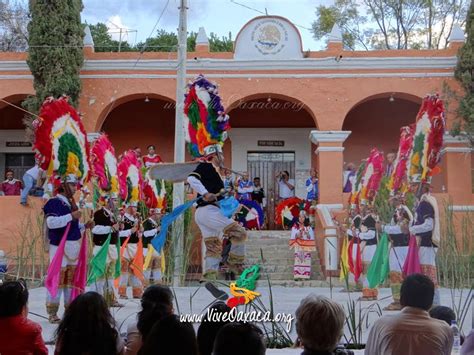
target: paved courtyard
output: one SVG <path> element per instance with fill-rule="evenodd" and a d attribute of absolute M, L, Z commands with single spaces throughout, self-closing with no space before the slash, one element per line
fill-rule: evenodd
<path fill-rule="evenodd" d="M 321 294 L 330 297 L 345 306 L 350 299 L 355 300 L 362 294 L 359 293 L 349 293 L 341 292 L 339 287 L 334 287 L 331 293 L 330 288 L 320 287 L 298 287 L 292 288 L 288 287 L 274 286 L 272 288 L 275 312 L 284 313 L 293 315 L 301 299 L 311 293 Z M 180 287 L 174 289 L 178 302 L 175 306 L 177 312 L 181 314 L 201 314 L 213 300 L 212 295 L 203 287 Z M 56 326 L 49 324 L 45 318 L 46 314 L 44 305 L 45 295 L 45 288 L 39 288 L 30 290 L 30 299 L 29 306 L 31 319 L 41 324 L 45 341 L 50 341 L 53 337 Z M 111 309 L 121 333 L 126 333 L 127 324 L 134 321 L 139 308 L 139 300 L 131 299 L 125 302 L 125 307 Z M 378 305 L 382 308 L 391 303 L 390 288 L 380 289 Z M 269 308 L 269 288 L 261 286 L 257 289 L 261 294 L 261 301 Z M 451 306 L 451 294 L 449 289 L 441 289 L 441 301 L 443 305 Z M 268 350 L 266 354 L 300 354 L 300 349 L 285 349 L 283 350 Z M 471 329 L 473 320 L 472 307 L 471 307 L 465 321 L 463 331 L 467 332 Z M 369 315 L 369 328 L 364 331 L 364 340 L 368 335 L 371 324 L 380 316 L 372 311 Z M 296 338 L 295 328 L 293 320 L 290 332 L 292 339 Z M 364 302 L 360 305 L 365 309 L 375 302 Z M 392 314 L 395 312 L 384 312 Z M 371 307 L 377 308 L 375 305 Z"/>

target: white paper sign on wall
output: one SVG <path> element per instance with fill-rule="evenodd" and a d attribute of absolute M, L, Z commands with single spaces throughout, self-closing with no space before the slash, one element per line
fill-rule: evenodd
<path fill-rule="evenodd" d="M 300 33 L 292 23 L 283 17 L 275 16 L 261 16 L 250 20 L 241 30 L 237 36 L 235 43 L 235 49 L 234 58 L 250 60 L 294 59 L 303 58 L 302 45 Z"/>

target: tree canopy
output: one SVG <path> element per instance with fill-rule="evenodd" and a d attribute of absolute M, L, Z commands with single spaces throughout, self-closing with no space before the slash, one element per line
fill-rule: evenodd
<path fill-rule="evenodd" d="M 464 27 L 467 10 L 469 6 L 469 0 L 407 0 L 403 1 L 395 0 L 335 0 L 334 5 L 326 6 L 321 5 L 316 8 L 316 19 L 312 25 L 312 31 L 315 39 L 319 39 L 330 33 L 333 27 L 337 22 L 343 33 L 343 43 L 346 49 L 440 49 L 446 47 L 454 24 L 457 23 Z"/>

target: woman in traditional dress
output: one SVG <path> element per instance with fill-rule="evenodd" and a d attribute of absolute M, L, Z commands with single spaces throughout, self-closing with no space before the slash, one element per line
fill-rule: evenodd
<path fill-rule="evenodd" d="M 311 251 L 316 251 L 316 244 L 313 229 L 309 225 L 309 221 L 306 213 L 304 210 L 300 212 L 298 221 L 293 226 L 291 232 L 291 238 L 289 244 L 290 248 L 295 250 L 294 258 L 294 279 L 297 280 L 310 279 L 311 269 Z"/>

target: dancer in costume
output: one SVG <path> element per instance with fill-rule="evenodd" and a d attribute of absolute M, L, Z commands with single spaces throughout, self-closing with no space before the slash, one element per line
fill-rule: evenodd
<path fill-rule="evenodd" d="M 106 253 L 105 264 L 103 267 L 103 273 L 97 277 L 92 284 L 92 289 L 103 296 L 109 306 L 116 307 L 121 307 L 122 305 L 118 303 L 114 286 L 114 281 L 116 274 L 116 263 L 120 263 L 118 257 L 120 252 L 119 235 L 120 225 L 114 212 L 117 208 L 118 201 L 116 197 L 108 195 L 104 195 L 100 201 L 101 206 L 94 214 L 94 221 L 95 225 L 92 230 L 93 236 L 93 258 L 99 253 L 108 241 Z"/>
<path fill-rule="evenodd" d="M 123 156 L 118 165 L 120 195 L 126 206 L 126 211 L 121 220 L 123 227 L 119 233 L 121 249 L 121 274 L 119 284 L 119 296 L 123 299 L 127 299 L 127 288 L 130 282 L 132 289 L 132 294 L 133 298 L 140 298 L 143 292 L 143 287 L 142 283 L 143 277 L 143 249 L 141 237 L 141 226 L 140 217 L 137 212 L 138 203 L 142 195 L 142 189 L 143 183 L 141 173 L 141 166 L 134 151 L 129 150 Z"/>
<path fill-rule="evenodd" d="M 144 284 L 145 288 L 151 285 L 161 283 L 162 277 L 162 256 L 152 247 L 151 241 L 158 233 L 160 229 L 159 224 L 159 219 L 161 215 L 159 209 L 150 208 L 149 211 L 149 217 L 143 222 L 143 241 L 144 255 L 147 265 L 144 266 Z"/>
<path fill-rule="evenodd" d="M 389 236 L 390 244 L 389 262 L 390 272 L 389 277 L 393 300 L 391 304 L 383 309 L 391 311 L 397 310 L 401 310 L 400 297 L 400 290 L 403 279 L 403 266 L 408 254 L 409 236 L 410 238 L 408 227 L 413 219 L 413 215 L 404 203 L 402 195 L 397 195 L 391 198 L 390 202 L 395 209 L 390 225 L 381 225 L 380 231 L 385 232 Z"/>
<path fill-rule="evenodd" d="M 156 149 L 154 145 L 150 145 L 147 147 L 148 153 L 147 155 L 142 157 L 142 160 L 145 167 L 148 168 L 152 166 L 163 162 L 160 156 L 156 154 Z"/>
<path fill-rule="evenodd" d="M 58 194 L 47 201 L 43 208 L 45 219 L 45 237 L 49 250 L 50 263 L 45 282 L 47 293 L 46 307 L 50 322 L 55 323 L 59 321 L 57 314 L 59 307 L 61 293 L 64 292 L 64 304 L 65 308 L 79 294 L 84 291 L 87 274 L 86 269 L 87 265 L 87 238 L 82 238 L 83 229 L 93 227 L 93 222 L 83 224 L 79 222 L 81 214 L 73 198 L 78 184 L 84 185 L 89 180 L 89 148 L 86 133 L 79 115 L 69 103 L 67 96 L 56 99 L 51 97 L 46 99 L 42 105 L 38 118 L 33 123 L 35 134 L 34 148 L 39 167 L 46 172 L 46 180 L 54 183 L 53 192 Z"/>
<path fill-rule="evenodd" d="M 57 315 L 59 309 L 61 292 L 64 293 L 64 305 L 65 309 L 72 301 L 72 291 L 75 286 L 73 281 L 78 263 L 82 240 L 82 234 L 85 228 L 90 228 L 94 225 L 91 221 L 85 225 L 79 222 L 81 215 L 81 211 L 74 208 L 73 196 L 77 189 L 78 181 L 76 175 L 70 174 L 63 179 L 61 185 L 57 189 L 57 195 L 47 201 L 43 209 L 46 219 L 47 233 L 49 244 L 49 258 L 51 262 L 58 251 L 62 238 L 66 238 L 63 257 L 61 263 L 59 286 L 57 296 L 53 296 L 48 290 L 47 295 L 46 307 L 50 323 L 58 323 L 60 320 Z"/>
<path fill-rule="evenodd" d="M 376 222 L 377 218 L 373 211 L 373 202 L 380 185 L 383 173 L 383 153 L 374 148 L 371 151 L 366 163 L 365 169 L 360 186 L 361 188 L 359 196 L 360 202 L 359 208 L 362 216 L 359 237 L 361 244 L 362 272 L 362 279 L 363 287 L 361 300 L 376 300 L 378 296 L 378 289 L 369 288 L 367 277 L 368 269 L 376 250 L 377 246 Z"/>
<path fill-rule="evenodd" d="M 226 263 L 229 269 L 235 273 L 240 274 L 244 262 L 245 248 L 245 243 L 247 236 L 245 229 L 236 222 L 229 218 L 224 216 L 218 205 L 218 201 L 223 197 L 219 195 L 224 188 L 224 183 L 218 171 L 223 167 L 222 147 L 226 138 L 229 127 L 229 117 L 225 113 L 217 92 L 217 86 L 209 82 L 202 76 L 198 76 L 190 85 L 186 94 L 184 111 L 187 122 L 186 126 L 188 130 L 187 138 L 189 150 L 192 156 L 200 160 L 199 164 L 189 176 L 187 180 L 193 190 L 197 193 L 199 198 L 195 215 L 195 220 L 201 231 L 206 251 L 203 269 L 203 277 L 207 279 L 216 279 L 222 255 L 222 243 L 220 235 L 224 234 L 230 241 L 231 245 Z"/>
<path fill-rule="evenodd" d="M 436 286 L 433 304 L 440 304 L 436 263 L 436 256 L 440 240 L 440 225 L 438 204 L 435 198 L 430 192 L 430 184 L 433 175 L 439 173 L 439 164 L 441 157 L 441 150 L 443 146 L 443 138 L 445 130 L 445 113 L 443 103 L 437 95 L 424 97 L 417 119 L 413 142 L 413 146 L 409 162 L 408 173 L 411 191 L 416 193 L 418 199 L 412 226 L 410 226 L 410 233 L 416 236 L 421 272 L 430 278 Z"/>
<path fill-rule="evenodd" d="M 347 230 L 343 226 L 341 229 L 347 239 L 344 244 L 348 247 L 342 248 L 342 252 L 346 253 L 347 265 L 345 263 L 341 268 L 341 277 L 343 278 L 347 277 L 347 284 L 344 290 L 348 292 L 357 291 L 362 291 L 362 285 L 360 281 L 360 274 L 362 271 L 362 267 L 360 255 L 360 240 L 358 236 L 360 232 L 361 219 L 362 219 L 358 211 L 358 206 L 354 204 L 351 207 L 349 213 L 349 221 Z"/>
<path fill-rule="evenodd" d="M 98 195 L 98 201 L 99 207 L 94 214 L 94 221 L 95 225 L 92 231 L 93 235 L 93 257 L 90 263 L 90 267 L 88 279 L 88 284 L 92 285 L 92 289 L 102 295 L 110 306 L 122 306 L 117 300 L 114 284 L 114 280 L 118 275 L 120 261 L 118 256 L 120 251 L 119 236 L 120 225 L 118 215 L 118 194 L 119 190 L 118 181 L 118 172 L 117 161 L 114 148 L 108 138 L 105 134 L 101 134 L 94 143 L 91 149 L 91 159 L 95 193 Z"/>
<path fill-rule="evenodd" d="M 294 250 L 294 270 L 293 272 L 295 280 L 299 280 L 310 279 L 311 273 L 311 252 L 316 250 L 316 245 L 314 233 L 312 228 L 309 224 L 309 218 L 304 210 L 300 212 L 298 222 L 293 225 L 291 232 L 291 238 L 289 244 L 290 248 Z"/>

